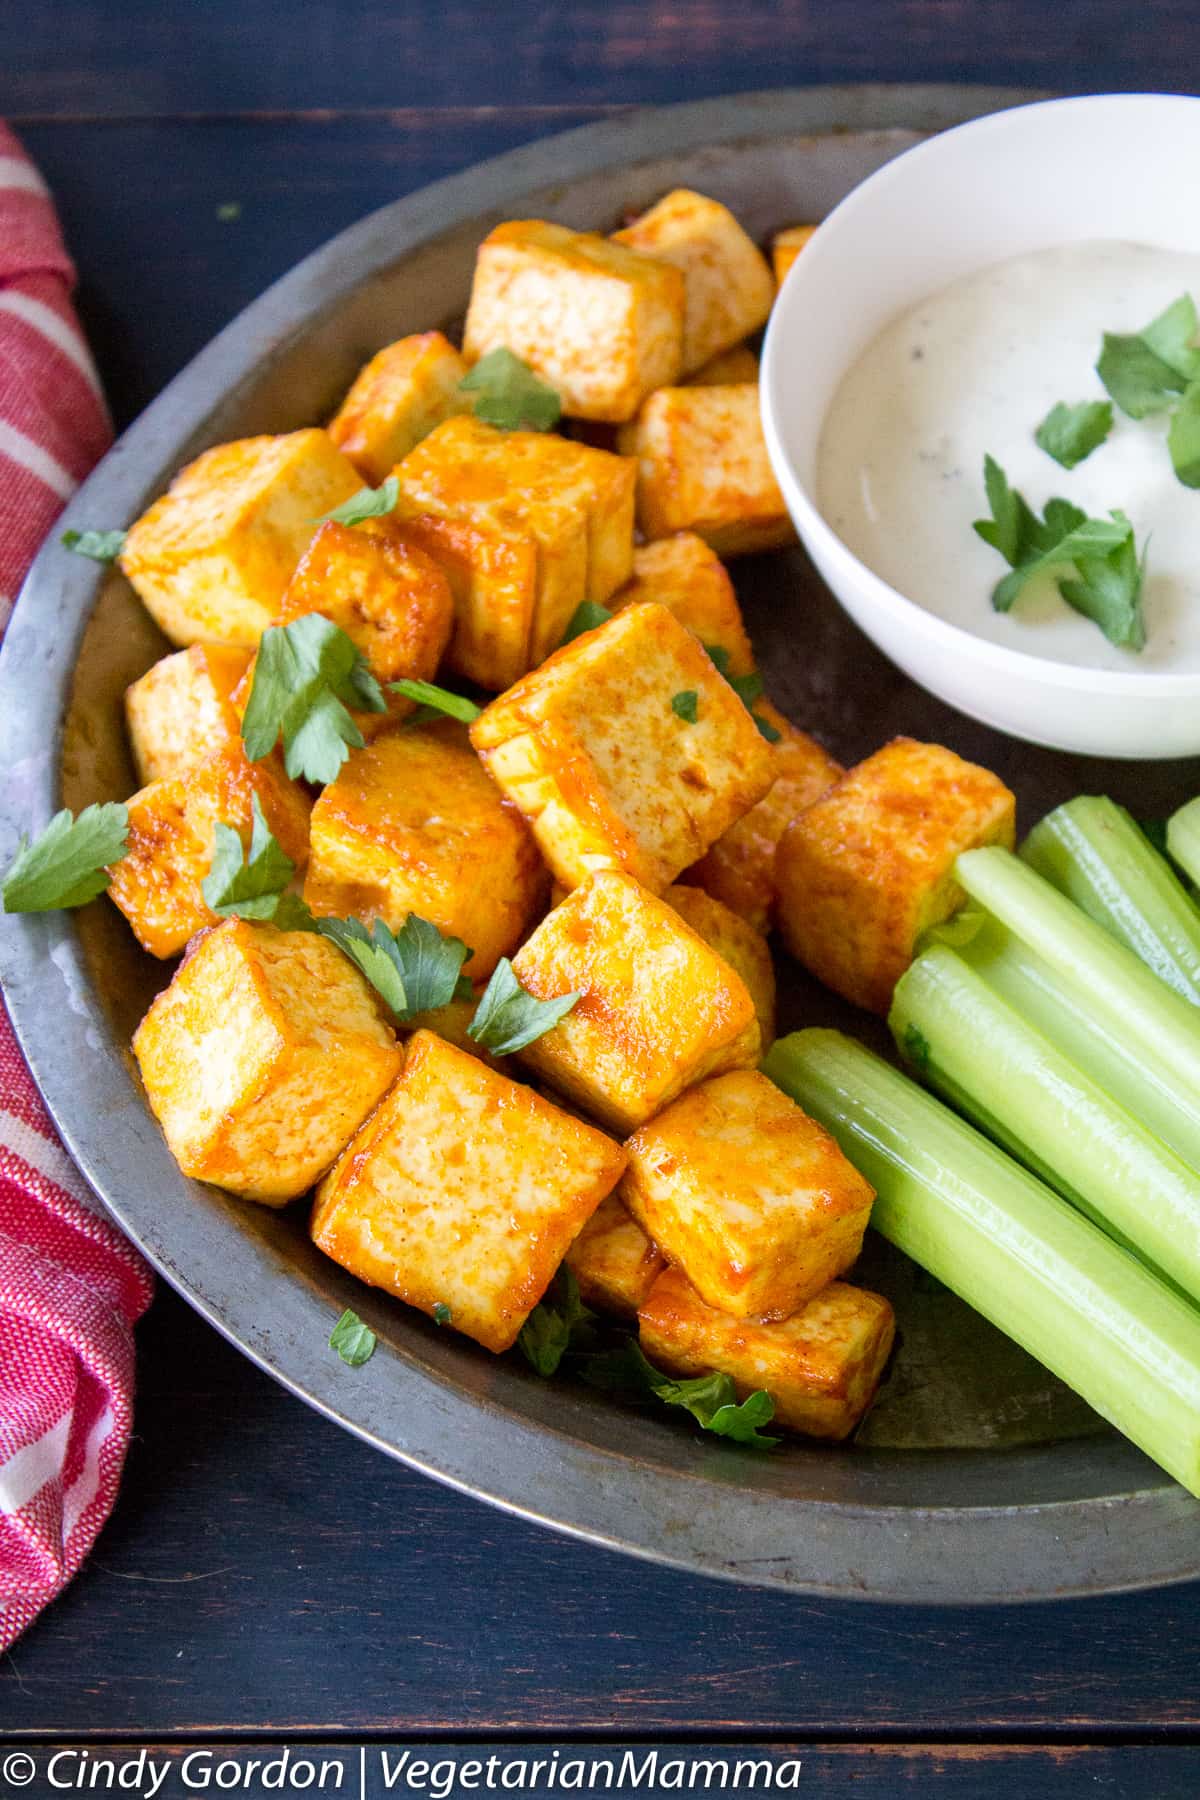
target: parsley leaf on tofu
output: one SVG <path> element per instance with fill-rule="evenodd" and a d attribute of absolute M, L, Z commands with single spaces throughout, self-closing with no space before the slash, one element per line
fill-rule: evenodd
<path fill-rule="evenodd" d="M 389 691 L 403 695 L 417 703 L 420 710 L 405 723 L 419 723 L 431 715 L 445 715 L 469 724 L 480 715 L 482 709 L 468 698 L 423 680 L 405 678 L 389 684 Z"/>
<path fill-rule="evenodd" d="M 594 601 L 584 600 L 578 605 L 569 622 L 560 647 L 564 646 L 583 634 L 611 621 L 614 615 L 608 608 Z"/>
<path fill-rule="evenodd" d="M 393 933 L 382 920 L 376 919 L 369 930 L 360 920 L 323 917 L 316 921 L 316 930 L 336 944 L 375 987 L 401 1022 L 449 1003 L 450 999 L 470 997 L 470 985 L 460 973 L 471 952 L 460 939 L 444 936 L 432 922 L 410 913 L 397 933 Z"/>
<path fill-rule="evenodd" d="M 764 1390 L 756 1390 L 738 1405 L 732 1377 L 716 1372 L 680 1381 L 663 1373 L 648 1361 L 636 1340 L 630 1337 L 619 1348 L 588 1357 L 580 1370 L 588 1384 L 633 1400 L 652 1400 L 686 1409 L 703 1429 L 763 1451 L 776 1447 L 781 1439 L 761 1433 L 760 1428 L 774 1417 L 774 1403 Z"/>
<path fill-rule="evenodd" d="M 69 551 L 102 563 L 111 563 L 119 557 L 123 550 L 127 534 L 124 530 L 71 530 L 62 533 L 61 542 Z"/>
<path fill-rule="evenodd" d="M 220 821 L 215 826 L 213 858 L 210 870 L 201 883 L 201 890 L 208 907 L 219 916 L 271 922 L 283 929 L 315 929 L 316 921 L 302 898 L 286 891 L 296 868 L 271 833 L 257 793 L 252 796 L 252 833 L 248 853 L 238 832 Z"/>
<path fill-rule="evenodd" d="M 1188 387 L 1171 418 L 1168 435 L 1168 446 L 1176 476 L 1183 485 L 1190 488 L 1200 488 L 1200 380 Z"/>
<path fill-rule="evenodd" d="M 1107 439 L 1113 424 L 1113 407 L 1109 401 L 1089 401 L 1070 406 L 1061 402 L 1055 405 L 1033 434 L 1038 445 L 1065 469 L 1072 470 Z"/>
<path fill-rule="evenodd" d="M 249 701 L 243 720 L 242 735 L 248 757 L 254 762 L 266 758 L 282 735 L 286 773 L 323 785 L 335 779 L 351 748 L 362 747 L 364 739 L 347 708 L 376 712 L 387 710 L 380 688 L 360 651 L 346 633 L 321 615 L 313 612 L 282 626 L 268 626 L 259 643 Z"/>
<path fill-rule="evenodd" d="M 985 487 L 993 518 L 973 522 L 976 533 L 1008 561 L 1012 570 L 993 590 L 992 603 L 997 611 L 1008 612 L 1028 582 L 1037 575 L 1061 565 L 1074 564 L 1076 578 L 1060 577 L 1057 584 L 1062 598 L 1077 611 L 1094 621 L 1113 644 L 1140 651 L 1146 641 L 1140 603 L 1144 563 L 1138 557 L 1131 523 L 1122 512 L 1113 511 L 1108 519 L 1094 519 L 1063 498 L 1050 499 L 1040 520 L 1020 494 L 1011 488 L 999 465 L 989 455 L 985 459 Z"/>
<path fill-rule="evenodd" d="M 10 913 L 35 912 L 72 908 L 84 905 L 107 889 L 110 879 L 108 868 L 126 854 L 129 812 L 123 803 L 89 804 L 76 818 L 66 809 L 59 811 L 34 841 L 21 837 L 16 855 L 0 883 L 0 910 Z"/>
<path fill-rule="evenodd" d="M 574 1271 L 562 1264 L 545 1296 L 534 1308 L 519 1332 L 518 1343 L 523 1353 L 539 1375 L 548 1378 L 556 1372 L 563 1356 L 569 1349 L 578 1327 L 590 1324 L 595 1315 L 583 1305 Z"/>
<path fill-rule="evenodd" d="M 394 512 L 399 496 L 399 478 L 393 475 L 386 478 L 378 488 L 363 487 L 338 507 L 321 517 L 316 523 L 334 522 L 351 526 L 369 519 L 385 516 Z"/>
<path fill-rule="evenodd" d="M 450 1306 L 443 1302 L 437 1302 L 432 1309 L 432 1318 L 439 1327 L 443 1327 L 452 1324 L 452 1312 Z"/>
<path fill-rule="evenodd" d="M 1139 333 L 1125 335 L 1105 333 L 1096 369 L 1109 395 L 1128 416 L 1137 419 L 1166 409 L 1191 381 L 1200 378 L 1200 351 L 1193 345 L 1197 330 L 1197 311 L 1191 296 L 1185 293 Z"/>
<path fill-rule="evenodd" d="M 527 1046 L 557 1025 L 572 1009 L 581 997 L 578 991 L 548 1000 L 537 999 L 521 985 L 508 958 L 501 957 L 466 1031 L 476 1042 L 496 1056 L 511 1054 Z"/>
<path fill-rule="evenodd" d="M 767 742 L 776 743 L 780 741 L 781 734 L 774 725 L 753 710 L 752 702 L 762 697 L 764 686 L 761 675 L 755 670 L 744 676 L 733 677 L 730 673 L 731 654 L 725 646 L 705 643 L 703 647 L 714 665 L 748 709 L 757 728 Z"/>
<path fill-rule="evenodd" d="M 459 385 L 462 390 L 474 395 L 473 408 L 475 416 L 485 423 L 501 429 L 551 430 L 562 415 L 560 394 L 534 374 L 531 368 L 506 347 L 499 347 L 481 358 Z"/>
<path fill-rule="evenodd" d="M 361 1366 L 373 1355 L 377 1344 L 376 1334 L 363 1322 L 353 1310 L 347 1309 L 340 1317 L 331 1334 L 329 1344 L 349 1366 Z"/>
<path fill-rule="evenodd" d="M 673 695 L 671 702 L 672 710 L 678 718 L 686 723 L 695 724 L 698 719 L 698 690 L 685 690 Z"/>
<path fill-rule="evenodd" d="M 773 724 L 760 714 L 752 712 L 751 716 L 761 736 L 769 743 L 774 744 L 780 742 L 782 734 Z"/>

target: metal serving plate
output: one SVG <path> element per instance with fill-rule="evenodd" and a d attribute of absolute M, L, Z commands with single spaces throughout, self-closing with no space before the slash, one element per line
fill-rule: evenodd
<path fill-rule="evenodd" d="M 302 1206 L 278 1216 L 182 1178 L 144 1105 L 127 1049 L 132 1028 L 166 972 L 141 955 L 114 909 L 102 900 L 79 914 L 0 919 L 0 968 L 13 1020 L 51 1113 L 98 1196 L 165 1276 L 222 1332 L 295 1393 L 382 1449 L 458 1488 L 588 1539 L 693 1570 L 802 1592 L 933 1602 L 1023 1599 L 1161 1584 L 1200 1574 L 1200 1507 L 1019 1351 L 881 1243 L 871 1243 L 861 1275 L 895 1298 L 903 1338 L 887 1388 L 854 1448 L 828 1449 L 796 1442 L 767 1457 L 699 1437 L 682 1421 L 627 1410 L 565 1381 L 542 1382 L 516 1355 L 497 1360 L 352 1280 L 308 1245 Z M 197 358 L 118 444 L 69 508 L 68 523 L 110 526 L 133 519 L 187 459 L 216 440 L 295 427 L 325 418 L 363 360 L 385 341 L 462 314 L 477 240 L 500 217 L 538 215 L 602 229 L 680 183 L 725 199 L 755 234 L 821 215 L 857 182 L 926 132 L 1033 96 L 974 89 L 811 89 L 744 96 L 620 118 L 522 149 L 386 207 L 323 247 L 254 304 Z M 55 536 L 34 566 L 0 660 L 0 862 L 58 806 L 126 796 L 135 783 L 123 739 L 120 693 L 165 647 L 122 578 L 63 553 Z M 1017 790 L 1026 821 L 1076 791 L 1108 791 L 1146 815 L 1162 814 L 1200 786 L 1197 765 L 1106 765 L 1025 747 L 969 722 L 907 682 L 848 622 L 797 551 L 739 564 L 737 581 L 774 698 L 849 763 L 897 731 L 942 741 L 997 769 Z M 782 971 L 782 1028 L 820 1021 L 880 1036 L 796 970 Z M 326 1347 L 332 1322 L 352 1304 L 380 1335 L 377 1354 L 351 1370 Z"/>

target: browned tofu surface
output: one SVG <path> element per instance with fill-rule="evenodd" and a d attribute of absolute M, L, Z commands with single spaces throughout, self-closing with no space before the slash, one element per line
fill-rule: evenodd
<path fill-rule="evenodd" d="M 314 522 L 349 498 L 362 485 L 357 471 L 323 430 L 307 429 L 280 436 L 260 436 L 214 447 L 188 465 L 129 531 L 120 559 L 121 568 L 166 636 L 177 645 L 212 641 L 253 648 L 278 608 L 281 597 L 314 530 Z"/>
<path fill-rule="evenodd" d="M 646 400 L 635 423 L 622 429 L 619 448 L 638 461 L 637 514 L 639 527 L 647 538 L 658 539 L 680 531 L 695 532 L 723 557 L 778 547 L 793 541 L 794 531 L 770 464 L 761 426 L 757 385 L 749 382 L 714 386 L 661 387 Z"/>
<path fill-rule="evenodd" d="M 728 385 L 736 383 L 757 382 L 759 378 L 759 359 L 747 345 L 739 345 L 712 358 L 685 378 L 681 385 Z"/>
<path fill-rule="evenodd" d="M 541 922 L 512 961 L 516 975 L 526 989 L 542 1000 L 577 992 L 582 996 L 567 1017 L 519 1054 L 523 1062 L 541 1078 L 607 1125 L 625 1132 L 649 1118 L 690 1083 L 716 1071 L 753 1064 L 762 1052 L 753 1000 L 740 976 L 697 935 L 668 903 L 653 896 L 627 876 L 604 871 L 577 888 Z"/>
<path fill-rule="evenodd" d="M 782 834 L 777 854 L 778 922 L 790 951 L 834 991 L 864 1007 L 886 1015 L 896 982 L 910 963 L 920 934 L 955 911 L 965 898 L 952 873 L 958 854 L 988 844 L 1014 845 L 1015 799 L 998 777 L 941 746 L 898 737 L 856 767 L 796 819 Z"/>
<path fill-rule="evenodd" d="M 741 1069 L 709 1079 L 685 1093 L 626 1141 L 629 1163 L 619 1194 L 671 1263 L 681 1269 L 708 1305 L 740 1318 L 787 1318 L 856 1261 L 874 1197 L 871 1187 L 845 1157 L 832 1137 L 757 1070 Z"/>
<path fill-rule="evenodd" d="M 319 1188 L 310 1226 L 315 1244 L 353 1274 L 431 1315 L 437 1306 L 449 1307 L 451 1325 L 496 1353 L 510 1347 L 580 1229 L 618 1180 L 625 1160 L 619 1145 L 537 1094 L 426 1031 L 420 1031 L 409 1041 L 402 1075 Z"/>
<path fill-rule="evenodd" d="M 408 336 L 383 348 L 363 367 L 328 428 L 330 436 L 371 486 L 379 486 L 398 462 L 439 423 L 456 413 L 471 411 L 471 396 L 459 390 L 468 370 L 465 360 L 439 330 Z"/>
<path fill-rule="evenodd" d="M 664 606 L 638 603 L 573 642 L 489 706 L 471 727 L 471 739 L 497 783 L 526 816 L 555 878 L 570 888 L 597 868 L 620 868 L 660 892 L 765 792 L 771 778 L 768 748 L 745 708 L 694 637 Z M 682 717 L 673 702 L 689 705 L 694 697 L 696 721 Z"/>
<path fill-rule="evenodd" d="M 500 956 L 512 953 L 537 913 L 546 888 L 545 872 L 536 847 L 518 811 L 504 799 L 472 751 L 463 726 L 448 720 L 415 726 L 400 725 L 350 754 L 336 780 L 325 787 L 312 811 L 310 861 L 303 895 L 315 914 L 381 918 L 395 931 L 412 911 L 468 944 L 474 954 L 464 970 L 475 983 L 488 978 Z"/>
<path fill-rule="evenodd" d="M 566 1255 L 566 1263 L 576 1277 L 583 1303 L 597 1310 L 633 1318 L 666 1265 L 664 1258 L 614 1193 L 609 1195 L 586 1223 Z"/>
<path fill-rule="evenodd" d="M 196 644 L 163 658 L 125 691 L 125 713 L 130 744 L 141 785 L 185 775 L 199 762 L 239 733 L 241 721 L 230 697 L 244 675 L 250 659 L 248 650 L 217 644 Z"/>
<path fill-rule="evenodd" d="M 675 883 L 662 896 L 696 933 L 740 975 L 752 997 L 764 1048 L 774 1042 L 776 1021 L 776 977 L 770 949 L 764 935 L 725 905 L 699 887 Z"/>
<path fill-rule="evenodd" d="M 149 1102 L 184 1173 L 270 1205 L 280 1205 L 304 1192 L 333 1161 L 398 1073 L 403 1058 L 377 996 L 361 974 L 330 942 L 310 932 L 279 932 L 273 927 L 230 918 L 198 937 L 169 985 L 154 1001 L 132 1041 Z"/>
<path fill-rule="evenodd" d="M 464 352 L 471 363 L 498 347 L 507 347 L 560 393 L 565 413 L 583 419 L 618 423 L 633 417 L 646 393 L 679 377 L 682 356 L 685 296 L 684 278 L 678 269 L 592 233 L 572 231 L 553 222 L 510 221 L 495 228 L 479 247 L 464 339 Z"/>
<path fill-rule="evenodd" d="M 817 229 L 817 225 L 800 225 L 783 229 L 776 233 L 772 240 L 772 261 L 776 283 L 781 284 L 790 269 Z"/>
<path fill-rule="evenodd" d="M 689 1377 L 715 1370 L 733 1378 L 739 1400 L 764 1389 L 775 1402 L 774 1426 L 833 1441 L 844 1440 L 862 1420 L 875 1394 L 894 1341 L 894 1315 L 886 1298 L 842 1282 L 833 1282 L 792 1317 L 776 1322 L 731 1317 L 707 1306 L 678 1269 L 670 1269 L 657 1280 L 639 1312 L 640 1341 L 649 1359 L 678 1376 Z"/>
<path fill-rule="evenodd" d="M 775 864 L 779 838 L 797 815 L 823 795 L 845 771 L 812 737 L 795 727 L 766 698 L 754 702 L 754 711 L 778 731 L 780 739 L 770 747 L 776 777 L 763 799 L 734 823 L 684 876 L 688 883 L 702 887 L 762 933 L 769 930 L 773 921 L 777 894 Z"/>
<path fill-rule="evenodd" d="M 682 366 L 684 374 L 698 369 L 713 357 L 732 348 L 766 321 L 774 297 L 775 283 L 767 261 L 731 212 L 716 200 L 688 189 L 675 189 L 627 227 L 614 234 L 614 240 L 648 256 L 675 265 L 686 281 Z"/>
<path fill-rule="evenodd" d="M 735 677 L 750 674 L 755 668 L 754 656 L 731 578 L 717 555 L 696 534 L 684 532 L 637 547 L 633 555 L 633 576 L 608 603 L 614 614 L 635 603 L 654 602 L 665 606 L 707 647 L 723 649 L 729 658 L 728 674 Z"/>

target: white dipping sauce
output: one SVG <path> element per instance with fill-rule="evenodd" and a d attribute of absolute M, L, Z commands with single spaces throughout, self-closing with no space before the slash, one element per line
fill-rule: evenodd
<path fill-rule="evenodd" d="M 1137 333 L 1185 291 L 1200 299 L 1200 256 L 1123 242 L 1094 241 L 1023 255 L 959 280 L 887 325 L 843 378 L 826 417 L 818 449 L 818 504 L 828 523 L 865 564 L 909 599 L 976 635 L 1026 652 L 1097 669 L 1200 670 L 1200 493 L 1177 482 L 1166 445 L 1167 414 L 1134 422 L 1116 409 L 1109 439 L 1073 470 L 1065 470 L 1036 445 L 1033 433 L 1055 404 L 1107 398 L 1094 368 L 1104 332 Z M 1140 654 L 1117 648 L 1061 599 L 1051 573 L 1030 581 L 1007 616 L 993 611 L 990 595 L 1008 566 L 972 529 L 973 520 L 990 516 L 983 485 L 984 454 L 990 452 L 1038 514 L 1058 494 L 1098 517 L 1120 508 L 1134 525 L 1139 554 L 1149 548 L 1142 599 L 1148 642 Z"/>

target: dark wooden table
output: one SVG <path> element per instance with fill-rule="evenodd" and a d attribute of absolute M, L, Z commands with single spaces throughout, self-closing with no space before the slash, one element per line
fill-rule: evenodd
<path fill-rule="evenodd" d="M 1038 1608 L 954 1611 L 805 1602 L 666 1572 L 566 1541 L 454 1495 L 374 1454 L 276 1388 L 164 1290 L 142 1329 L 138 1428 L 118 1509 L 86 1571 L 0 1666 L 0 1733 L 70 1741 L 475 1736 L 744 1738 L 802 1743 L 811 1787 L 861 1792 L 1181 1794 L 1200 1774 L 1200 1588 Z M 556 4 L 274 0 L 9 0 L 0 101 L 51 180 L 81 273 L 81 302 L 119 422 L 126 423 L 219 326 L 302 254 L 370 208 L 485 155 L 624 107 L 788 82 L 970 80 L 1081 89 L 1197 86 L 1200 18 L 1190 0 L 903 0 L 771 0 L 561 0 Z"/>

